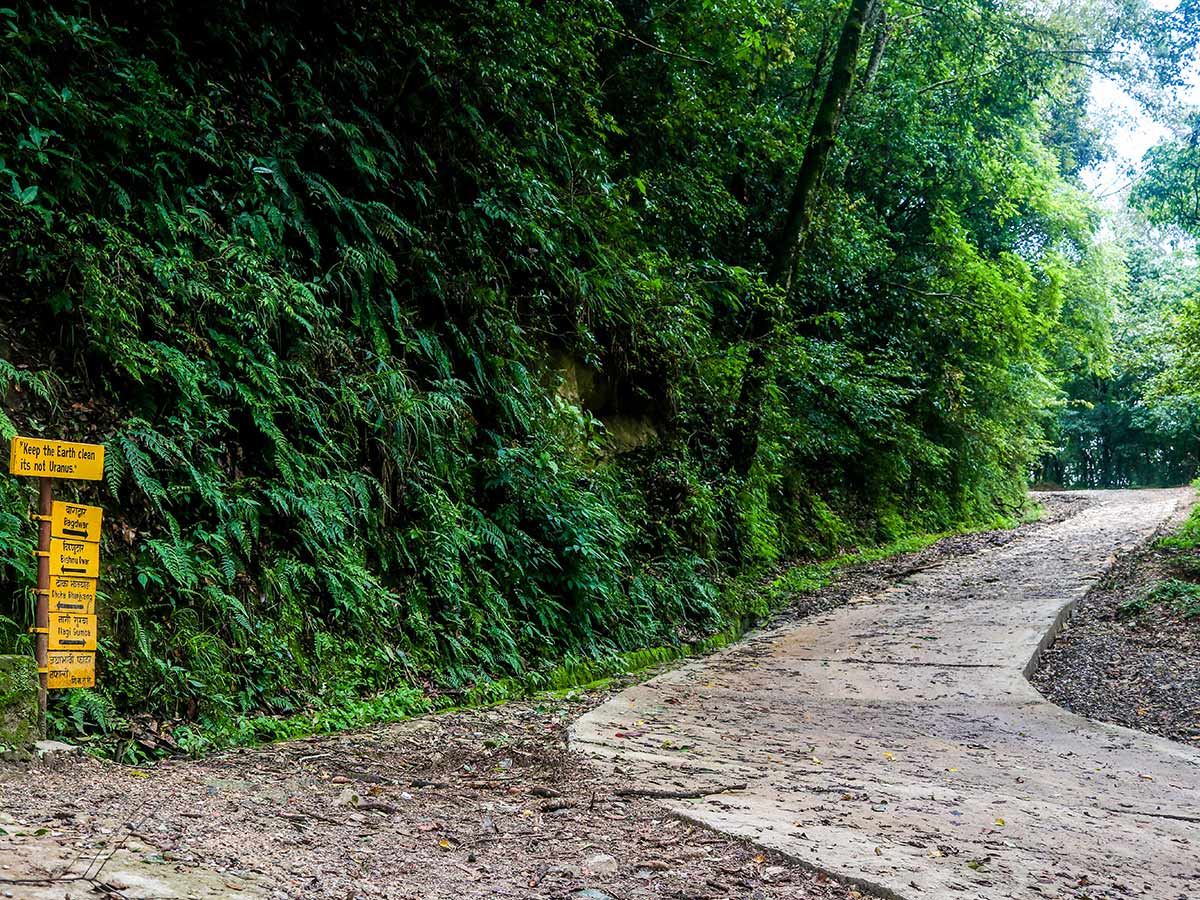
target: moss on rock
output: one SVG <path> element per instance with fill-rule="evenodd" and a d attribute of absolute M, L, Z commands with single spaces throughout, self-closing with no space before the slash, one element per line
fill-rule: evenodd
<path fill-rule="evenodd" d="M 0 655 L 0 746 L 24 748 L 32 745 L 39 737 L 38 694 L 38 678 L 36 661 L 31 657 L 23 655 Z"/>

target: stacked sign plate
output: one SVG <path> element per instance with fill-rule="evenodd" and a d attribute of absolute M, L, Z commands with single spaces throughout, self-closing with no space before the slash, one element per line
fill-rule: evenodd
<path fill-rule="evenodd" d="M 53 501 L 51 517 L 50 582 L 49 591 L 48 688 L 91 687 L 94 683 L 97 620 L 95 609 L 99 562 L 99 544 L 102 510 L 98 507 Z"/>
<path fill-rule="evenodd" d="M 33 629 L 39 633 L 39 668 L 46 677 L 45 688 L 52 689 L 90 687 L 94 685 L 97 630 L 96 603 L 102 511 L 99 507 L 50 499 L 49 482 L 42 481 L 42 514 L 37 517 L 43 524 L 37 556 L 46 558 L 49 565 L 39 565 L 38 601 L 40 621 L 45 602 L 45 649 L 40 639 L 41 627 Z M 21 437 L 15 437 L 11 446 L 9 473 L 46 479 L 66 478 L 98 481 L 103 476 L 104 446 Z"/>

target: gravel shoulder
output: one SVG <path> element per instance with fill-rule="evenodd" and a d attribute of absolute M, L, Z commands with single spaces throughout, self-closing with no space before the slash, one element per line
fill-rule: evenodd
<path fill-rule="evenodd" d="M 28 900 L 96 896 L 115 898 L 184 897 L 359 898 L 571 898 L 577 900 L 860 898 L 868 893 L 748 843 L 680 819 L 653 796 L 631 794 L 621 773 L 604 774 L 567 749 L 567 727 L 623 685 L 608 688 L 436 716 L 356 731 L 223 753 L 202 760 L 176 759 L 136 768 L 84 757 L 60 757 L 31 768 L 0 764 L 0 892 Z M 921 551 L 846 570 L 827 590 L 800 599 L 784 618 L 803 619 L 954 559 L 1004 544 L 1072 514 L 1087 503 L 1078 498 L 1050 497 L 1046 519 L 1014 529 L 950 537 Z"/>
<path fill-rule="evenodd" d="M 1160 582 L 1170 579 L 1200 582 L 1200 551 L 1164 548 L 1155 542 L 1121 557 L 1091 592 L 1076 606 L 1071 619 L 1042 659 L 1040 667 L 1032 679 L 1034 685 L 1047 699 L 1089 719 L 1130 727 L 1200 748 L 1200 617 L 1186 618 L 1172 605 L 1160 602 L 1138 612 L 1134 607 Z M 1192 508 L 1189 504 L 1164 524 L 1161 534 L 1170 534 L 1181 526 Z"/>

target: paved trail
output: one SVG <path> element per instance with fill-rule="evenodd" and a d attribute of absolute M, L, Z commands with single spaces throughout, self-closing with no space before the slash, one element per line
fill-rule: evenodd
<path fill-rule="evenodd" d="M 1046 702 L 1025 680 L 1068 606 L 1082 597 L 1118 551 L 1131 549 L 1150 535 L 1188 495 L 1182 491 L 1096 492 L 1084 512 L 1003 547 L 952 561 L 882 594 L 802 622 L 783 626 L 617 694 L 575 724 L 571 745 L 642 787 L 716 789 L 741 782 L 747 789 L 670 802 L 675 810 L 719 831 L 744 836 L 800 860 L 903 898 L 1192 898 L 1200 896 L 1200 753 L 1163 739 L 1082 719 Z"/>

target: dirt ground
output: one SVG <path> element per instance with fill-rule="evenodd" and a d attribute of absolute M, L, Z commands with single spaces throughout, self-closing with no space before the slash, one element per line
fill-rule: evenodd
<path fill-rule="evenodd" d="M 1111 571 L 1075 609 L 1071 621 L 1045 655 L 1032 683 L 1050 700 L 1082 716 L 1149 732 L 1194 746 L 1200 746 L 1200 619 L 1186 619 L 1164 603 L 1136 615 L 1122 610 L 1121 605 L 1143 596 L 1154 582 L 1172 577 L 1195 581 L 1200 559 L 1194 552 L 1161 549 L 1153 544 L 1119 559 Z M 1182 522 L 1189 510 L 1182 510 L 1163 531 L 1169 531 Z"/>
<path fill-rule="evenodd" d="M 226 753 L 199 760 L 173 759 L 139 769 L 71 755 L 29 768 L 0 767 L 0 895 L 33 900 L 56 898 L 242 897 L 301 898 L 569 898 L 575 900 L 858 898 L 865 893 L 742 842 L 684 823 L 668 813 L 653 797 L 628 793 L 619 776 L 604 778 L 566 750 L 566 730 L 577 717 L 609 696 L 606 689 L 445 715 Z M 789 615 L 800 616 L 826 609 L 957 556 L 1006 543 L 1040 524 L 950 538 L 923 551 L 851 570 L 826 591 L 801 601 Z M 1047 497 L 1048 521 L 1057 521 L 1080 507 L 1076 498 Z"/>
<path fill-rule="evenodd" d="M 20 779 L 11 771 L 0 789 L 0 806 L 22 826 L 2 825 L 11 835 L 0 838 L 0 861 L 22 840 L 45 841 L 38 828 L 51 828 L 55 838 L 87 851 L 129 837 L 165 870 L 198 866 L 222 875 L 229 890 L 276 897 L 367 898 L 575 897 L 584 900 L 651 898 L 844 898 L 857 892 L 732 840 L 683 824 L 667 815 L 650 797 L 624 796 L 564 750 L 565 727 L 600 697 L 586 693 L 572 699 L 518 703 L 223 754 L 199 761 L 173 760 L 140 770 L 87 759 L 68 760 Z M 115 896 L 142 896 L 132 878 L 101 870 L 94 880 Z"/>

